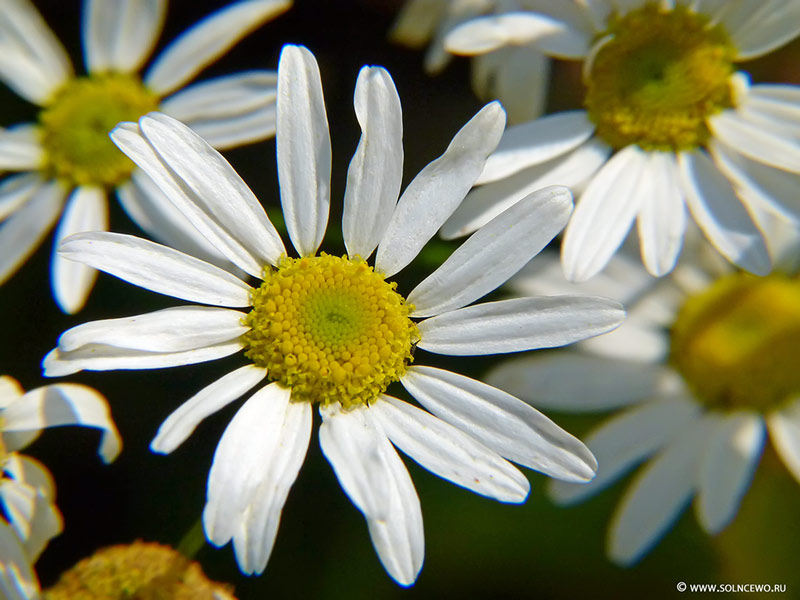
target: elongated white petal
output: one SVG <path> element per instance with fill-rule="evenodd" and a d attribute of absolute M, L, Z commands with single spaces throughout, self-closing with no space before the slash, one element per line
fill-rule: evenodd
<path fill-rule="evenodd" d="M 44 151 L 40 142 L 38 126 L 31 124 L 22 124 L 0 131 L 0 170 L 17 171 L 36 170 L 41 167 L 44 156 Z"/>
<path fill-rule="evenodd" d="M 4 520 L 0 519 L 0 591 L 7 600 L 36 600 L 39 596 L 39 583 L 31 564 L 31 559 L 27 557 L 25 550 L 13 529 Z"/>
<path fill-rule="evenodd" d="M 696 488 L 697 463 L 714 419 L 705 418 L 692 423 L 644 468 L 635 478 L 616 509 L 610 526 L 607 550 L 609 556 L 614 562 L 624 565 L 633 564 L 651 549 L 674 523 L 687 504 Z"/>
<path fill-rule="evenodd" d="M 162 28 L 166 10 L 166 0 L 88 0 L 84 9 L 82 30 L 83 34 L 84 61 L 89 72 L 94 73 L 113 71 L 126 73 L 137 71 L 147 58 L 155 45 Z"/>
<path fill-rule="evenodd" d="M 121 440 L 110 414 L 107 402 L 103 396 L 93 389 L 79 384 L 64 383 L 45 386 L 31 390 L 3 412 L 4 431 L 24 431 L 64 425 L 79 425 L 101 429 L 103 434 L 98 452 L 106 463 L 113 461 L 121 449 Z"/>
<path fill-rule="evenodd" d="M 84 305 L 97 277 L 97 271 L 83 264 L 64 258 L 58 254 L 58 247 L 65 238 L 73 234 L 91 231 L 106 231 L 108 227 L 108 205 L 105 191 L 101 188 L 92 186 L 80 186 L 73 191 L 67 203 L 61 220 L 55 232 L 54 249 L 51 266 L 51 282 L 55 299 L 62 311 L 69 313 L 78 312 Z"/>
<path fill-rule="evenodd" d="M 319 440 L 322 451 L 334 470 L 342 488 L 357 508 L 369 518 L 388 520 L 391 501 L 389 497 L 391 488 L 389 467 L 386 463 L 387 458 L 383 448 L 387 436 L 376 423 L 370 411 L 365 408 L 343 410 L 338 403 L 319 407 L 323 420 L 319 430 Z"/>
<path fill-rule="evenodd" d="M 2 8 L 2 19 L 0 19 L 0 78 L 17 93 L 30 101 L 41 105 L 50 99 L 52 93 L 60 87 L 73 73 L 71 64 L 64 49 L 32 3 L 28 0 L 4 0 Z"/>
<path fill-rule="evenodd" d="M 482 108 L 455 136 L 444 153 L 420 171 L 402 194 L 378 248 L 375 261 L 376 269 L 388 276 L 395 274 L 411 262 L 422 248 L 453 212 L 475 181 L 483 167 L 487 157 L 496 147 L 505 124 L 505 114 L 499 103 L 493 102 Z"/>
<path fill-rule="evenodd" d="M 350 256 L 358 255 L 366 260 L 377 246 L 383 236 L 395 207 L 402 181 L 403 159 L 402 134 L 402 111 L 397 91 L 389 73 L 380 67 L 365 67 L 360 71 L 356 86 L 354 104 L 356 115 L 362 130 L 361 139 L 348 169 L 342 221 L 342 228 L 347 251 Z"/>
<path fill-rule="evenodd" d="M 785 465 L 796 480 L 800 481 L 800 398 L 792 401 L 780 410 L 774 411 L 767 416 L 767 424 L 772 444 Z"/>
<path fill-rule="evenodd" d="M 750 19 L 739 28 L 731 33 L 732 40 L 737 49 L 737 60 L 748 60 L 764 55 L 782 46 L 800 34 L 800 28 L 797 23 L 800 19 L 800 7 L 796 2 L 769 2 L 761 3 L 756 10 L 751 10 Z"/>
<path fill-rule="evenodd" d="M 36 188 L 31 198 L 0 226 L 0 284 L 6 281 L 27 258 L 34 252 L 57 218 L 63 205 L 65 191 L 57 182 L 52 182 L 43 186 Z"/>
<path fill-rule="evenodd" d="M 661 397 L 628 410 L 604 422 L 586 436 L 586 443 L 598 461 L 598 474 L 592 481 L 586 484 L 576 484 L 552 481 L 548 490 L 550 497 L 559 504 L 568 505 L 580 502 L 598 493 L 616 481 L 639 463 L 669 444 L 688 426 L 699 417 L 701 407 L 691 400 L 674 397 Z M 573 377 L 581 377 L 582 373 L 574 372 Z"/>
<path fill-rule="evenodd" d="M 601 271 L 622 243 L 640 209 L 642 198 L 639 188 L 639 179 L 649 177 L 648 160 L 647 154 L 634 145 L 630 145 L 615 154 L 595 175 L 579 199 L 573 216 L 565 230 L 562 248 L 562 264 L 565 276 L 571 281 L 579 282 L 584 281 Z"/>
<path fill-rule="evenodd" d="M 275 264 L 285 250 L 280 237 L 256 197 L 227 161 L 203 139 L 184 124 L 163 114 L 153 113 L 140 119 L 141 133 L 164 164 L 152 165 L 148 157 L 140 155 L 140 165 L 154 180 L 195 226 L 204 235 L 235 264 L 253 276 L 260 277 L 265 264 Z M 118 127 L 111 135 L 116 140 L 114 133 L 127 131 Z M 173 181 L 164 181 L 172 175 Z"/>
<path fill-rule="evenodd" d="M 440 418 L 464 431 L 477 440 L 508 459 L 556 478 L 568 481 L 588 481 L 594 476 L 597 464 L 590 451 L 579 441 L 529 405 L 498 389 L 454 373 L 430 367 L 411 366 L 401 380 L 402 384 L 424 407 Z"/>
<path fill-rule="evenodd" d="M 492 53 L 492 55 L 499 54 L 495 70 L 490 80 L 490 89 L 483 94 L 477 94 L 486 101 L 496 98 L 500 100 L 507 113 L 509 123 L 515 124 L 530 121 L 539 117 L 545 108 L 550 70 L 550 59 L 536 48 L 525 46 L 521 47 L 507 47 Z M 478 61 L 486 57 L 477 57 L 473 60 Z M 477 70 L 473 64 L 473 73 Z"/>
<path fill-rule="evenodd" d="M 260 26 L 266 21 L 287 10 L 291 4 L 291 0 L 243 0 L 231 4 L 207 17 L 182 34 L 165 49 L 147 71 L 144 81 L 148 88 L 160 95 L 165 95 L 180 87 L 223 54 L 242 38 Z"/>
<path fill-rule="evenodd" d="M 9 522 L 13 527 L 19 538 L 24 544 L 29 535 L 36 505 L 37 491 L 34 487 L 21 482 L 3 478 L 0 482 L 0 500 L 4 514 Z"/>
<path fill-rule="evenodd" d="M 323 239 L 329 214 L 330 194 L 331 153 L 329 130 L 318 66 L 312 53 L 304 47 L 287 45 L 282 49 L 279 70 L 276 141 L 278 173 L 282 206 L 288 232 L 294 246 L 301 256 L 313 255 Z"/>
<path fill-rule="evenodd" d="M 763 417 L 753 412 L 744 412 L 740 411 L 722 417 L 711 435 L 700 463 L 698 477 L 698 492 L 695 503 L 697 517 L 704 530 L 711 534 L 716 534 L 726 527 L 736 514 L 741 500 L 751 481 L 763 450 L 766 432 Z"/>
<path fill-rule="evenodd" d="M 240 341 L 234 340 L 196 349 L 176 352 L 152 352 L 102 345 L 87 345 L 71 352 L 62 352 L 57 348 L 48 353 L 42 363 L 45 377 L 58 377 L 76 373 L 82 370 L 100 371 L 121 369 L 126 370 L 153 369 L 186 365 L 213 360 L 234 354 L 242 349 Z"/>
<path fill-rule="evenodd" d="M 584 110 L 563 112 L 545 116 L 530 122 L 510 127 L 505 131 L 495 151 L 490 155 L 476 184 L 484 184 L 508 177 L 527 167 L 545 162 L 576 148 L 590 138 L 594 130 L 594 126 L 589 120 Z"/>
<path fill-rule="evenodd" d="M 62 352 L 71 352 L 87 345 L 105 345 L 152 352 L 177 352 L 205 347 L 237 338 L 250 328 L 243 323 L 244 313 L 231 309 L 202 306 L 182 306 L 164 309 L 132 317 L 88 322 L 69 329 L 60 336 L 58 346 Z"/>
<path fill-rule="evenodd" d="M 55 499 L 55 481 L 46 466 L 39 461 L 31 457 L 19 453 L 15 453 L 7 458 L 5 473 L 14 480 L 22 482 L 37 489 L 45 498 Z"/>
<path fill-rule="evenodd" d="M 236 400 L 249 391 L 266 377 L 266 370 L 252 365 L 246 365 L 228 374 L 206 387 L 184 403 L 163 422 L 150 445 L 151 451 L 165 454 L 169 454 L 185 441 L 205 418 L 221 409 L 231 402 Z"/>
<path fill-rule="evenodd" d="M 795 173 L 800 172 L 800 142 L 792 137 L 783 135 L 742 118 L 739 114 L 731 110 L 727 110 L 712 117 L 707 121 L 715 137 L 724 143 L 734 148 L 739 152 L 750 159 Z"/>
<path fill-rule="evenodd" d="M 648 156 L 648 166 L 639 181 L 638 189 L 641 205 L 637 220 L 642 259 L 649 272 L 655 276 L 661 276 L 671 271 L 675 265 L 682 246 L 686 222 L 686 210 L 679 185 L 679 176 L 674 154 L 665 152 L 650 152 Z"/>
<path fill-rule="evenodd" d="M 59 252 L 63 257 L 79 261 L 141 287 L 178 298 L 213 305 L 233 307 L 245 307 L 250 305 L 249 286 L 234 276 L 210 264 L 167 247 L 132 236 L 112 233 L 88 233 L 75 235 L 60 245 Z"/>
<path fill-rule="evenodd" d="M 744 207 L 736 197 L 730 182 L 719 172 L 707 155 L 700 150 L 689 153 L 681 153 L 678 160 L 680 168 L 682 184 L 688 206 L 695 220 L 713 245 L 727 258 L 735 264 L 758 275 L 764 275 L 770 271 L 771 267 L 769 254 L 761 233 Z"/>
<path fill-rule="evenodd" d="M 490 292 L 502 284 L 537 254 L 559 233 L 566 223 L 572 210 L 572 196 L 565 187 L 552 186 L 533 193 L 512 206 L 472 235 L 435 271 L 418 285 L 408 296 L 408 302 L 415 306 L 412 316 L 421 317 L 439 314 L 462 307 Z"/>
<path fill-rule="evenodd" d="M 604 333 L 618 326 L 624 320 L 625 312 L 620 303 L 605 298 L 577 295 L 568 296 L 521 298 L 480 304 L 445 313 L 423 321 L 418 325 L 421 338 L 418 347 L 431 352 L 452 355 L 480 355 L 513 352 L 561 346 Z"/>
<path fill-rule="evenodd" d="M 428 470 L 443 478 L 477 493 L 504 502 L 521 503 L 526 499 L 530 488 L 528 481 L 521 472 L 498 455 L 456 428 L 424 411 L 391 397 L 384 396 L 369 408 L 392 442 L 402 451 Z"/>
<path fill-rule="evenodd" d="M 32 197 L 42 184 L 42 180 L 37 173 L 23 173 L 6 176 L 0 183 L 0 222 L 2 222 L 19 209 Z"/>

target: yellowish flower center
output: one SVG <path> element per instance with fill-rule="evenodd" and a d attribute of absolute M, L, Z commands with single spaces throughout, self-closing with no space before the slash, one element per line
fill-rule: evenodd
<path fill-rule="evenodd" d="M 277 268 L 264 272 L 264 282 L 252 295 L 252 310 L 245 319 L 251 329 L 244 337 L 245 355 L 257 365 L 267 369 L 269 378 L 291 388 L 293 401 L 328 403 L 336 400 L 346 407 L 369 403 L 402 375 L 412 358 L 412 349 L 419 338 L 417 327 L 408 317 L 412 308 L 395 290 L 396 284 L 388 282 L 362 259 L 323 255 L 297 259 L 283 258 Z"/>
<path fill-rule="evenodd" d="M 708 117 L 734 105 L 730 81 L 736 51 L 727 33 L 721 25 L 712 26 L 707 16 L 695 13 L 681 5 L 667 11 L 652 2 L 621 16 L 611 16 L 608 30 L 598 39 L 607 39 L 596 53 L 587 78 L 586 108 L 599 136 L 616 150 L 634 143 L 646 150 L 680 151 L 693 149 L 706 143 L 710 134 L 705 121 Z"/>
<path fill-rule="evenodd" d="M 719 279 L 705 291 L 689 298 L 681 309 L 671 331 L 671 361 L 698 397 L 712 407 L 725 408 L 746 407 L 767 411 L 800 394 L 800 371 L 797 360 L 800 355 L 800 280 L 777 274 L 762 278 L 747 274 L 734 274 Z"/>
<path fill-rule="evenodd" d="M 48 106 L 40 112 L 41 141 L 45 151 L 44 169 L 49 175 L 63 180 L 72 185 L 87 185 L 114 186 L 126 180 L 135 166 L 110 140 L 109 133 L 120 121 L 135 121 L 143 115 L 158 108 L 158 98 L 144 87 L 138 77 L 122 74 L 108 73 L 69 80 L 56 94 Z"/>

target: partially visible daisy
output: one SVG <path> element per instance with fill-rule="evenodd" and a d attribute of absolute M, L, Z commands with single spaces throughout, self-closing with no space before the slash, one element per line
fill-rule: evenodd
<path fill-rule="evenodd" d="M 66 383 L 41 387 L 24 393 L 17 382 L 9 376 L 0 376 L 0 503 L 3 515 L 0 519 L 0 589 L 6 591 L 4 598 L 33 597 L 38 590 L 38 583 L 31 567 L 50 540 L 62 531 L 62 518 L 55 504 L 55 491 L 52 477 L 46 467 L 38 461 L 18 452 L 37 438 L 43 428 L 73 424 L 98 428 L 103 431 L 99 452 L 105 463 L 113 461 L 121 449 L 121 440 L 109 413 L 105 398 L 93 389 L 82 385 Z"/>
<path fill-rule="evenodd" d="M 465 235 L 532 190 L 555 181 L 584 189 L 563 238 L 562 261 L 567 278 L 581 282 L 601 271 L 637 220 L 643 262 L 649 272 L 658 277 L 672 270 L 679 255 L 686 225 L 686 208 L 714 246 L 733 263 L 753 273 L 764 274 L 771 270 L 766 244 L 752 213 L 767 207 L 793 222 L 800 221 L 800 203 L 797 192 L 800 181 L 800 88 L 792 85 L 762 84 L 751 86 L 746 75 L 736 71 L 735 63 L 760 57 L 800 34 L 800 2 L 782 0 L 671 0 L 586 1 L 557 2 L 558 8 L 478 18 L 452 31 L 447 41 L 450 50 L 473 54 L 529 42 L 554 57 L 582 60 L 586 90 L 583 110 L 563 112 L 508 129 L 477 183 L 487 184 L 473 191 L 442 231 L 446 238 Z"/>
<path fill-rule="evenodd" d="M 186 122 L 218 148 L 228 148 L 274 135 L 275 71 L 248 71 L 179 89 L 249 32 L 288 8 L 292 0 L 242 0 L 216 12 L 184 33 L 156 58 L 141 78 L 137 73 L 151 52 L 161 30 L 167 5 L 166 0 L 85 0 L 82 33 L 87 76 L 75 76 L 67 54 L 29 0 L 2 0 L 0 7 L 0 79 L 20 95 L 41 107 L 37 123 L 20 124 L 0 132 L 0 171 L 19 172 L 0 182 L 0 284 L 7 280 L 38 246 L 60 216 L 54 245 L 73 233 L 108 229 L 107 195 L 113 188 L 129 216 L 151 236 L 210 258 L 216 255 L 212 248 L 108 139 L 108 133 L 120 121 L 134 120 L 152 110 L 160 110 Z M 73 313 L 83 308 L 97 273 L 83 265 L 62 259 L 53 253 L 50 278 L 55 299 L 63 311 Z"/>
<path fill-rule="evenodd" d="M 668 277 L 653 280 L 636 260 L 619 253 L 599 276 L 584 284 L 568 284 L 553 259 L 543 270 L 520 273 L 511 286 L 527 293 L 593 291 L 621 299 L 628 308 L 629 319 L 614 332 L 583 342 L 579 348 L 505 362 L 487 375 L 488 381 L 498 383 L 537 406 L 562 411 L 593 412 L 623 409 L 587 435 L 587 444 L 599 460 L 597 478 L 582 487 L 556 482 L 549 490 L 559 504 L 573 504 L 601 491 L 643 462 L 613 514 L 606 547 L 611 560 L 627 566 L 639 560 L 664 536 L 693 497 L 697 521 L 708 534 L 717 534 L 734 518 L 758 464 L 767 434 L 789 471 L 800 482 L 800 376 L 796 365 L 800 343 L 800 278 L 777 272 L 762 278 L 735 270 L 708 245 L 706 250 L 680 262 Z"/>
<path fill-rule="evenodd" d="M 506 110 L 511 123 L 523 122 L 538 117 L 543 111 L 547 93 L 550 68 L 549 58 L 537 48 L 531 45 L 519 46 L 506 46 L 474 57 L 472 64 L 472 86 L 477 96 L 484 101 L 499 99 Z M 427 45 L 424 63 L 426 72 L 432 75 L 440 73 L 447 65 L 453 56 L 445 50 L 444 41 L 448 33 L 461 23 L 480 15 L 503 11 L 519 10 L 521 6 L 539 5 L 547 0 L 408 0 L 403 6 L 389 35 L 392 40 L 412 48 L 421 48 Z"/>
<path fill-rule="evenodd" d="M 466 194 L 501 135 L 506 118 L 498 102 L 487 105 L 457 133 L 444 154 L 424 168 L 398 198 L 403 164 L 401 107 L 393 81 L 382 67 L 362 68 L 353 100 L 363 136 L 348 169 L 342 225 L 348 255 L 317 254 L 329 215 L 330 138 L 318 67 L 312 54 L 304 47 L 286 46 L 280 59 L 277 112 L 277 153 L 282 207 L 290 238 L 300 258 L 292 258 L 252 192 L 220 155 L 182 123 L 156 113 L 115 129 L 113 139 L 232 263 L 262 282 L 255 288 L 220 268 L 171 249 L 132 236 L 103 233 L 80 234 L 64 242 L 59 252 L 150 290 L 211 306 L 180 306 L 134 317 L 92 322 L 67 330 L 43 363 L 48 377 L 89 370 L 158 368 L 206 361 L 242 351 L 251 362 L 202 390 L 164 421 L 151 447 L 166 454 L 178 447 L 204 418 L 254 389 L 258 389 L 239 409 L 220 440 L 209 476 L 203 520 L 208 540 L 220 546 L 232 540 L 239 565 L 246 574 L 263 572 L 271 553 L 283 504 L 302 464 L 311 435 L 312 405 L 320 405 L 320 444 L 347 495 L 366 517 L 372 542 L 386 570 L 401 585 L 413 584 L 421 567 L 424 551 L 421 509 L 413 484 L 392 443 L 430 471 L 471 490 L 504 502 L 523 502 L 530 488 L 526 477 L 503 458 L 567 481 L 591 479 L 596 463 L 582 443 L 520 400 L 484 383 L 438 368 L 410 364 L 423 351 L 460 356 L 494 354 L 561 345 L 612 329 L 624 318 L 619 303 L 595 297 L 530 298 L 468 305 L 496 288 L 537 253 L 564 227 L 573 206 L 568 189 L 555 187 L 535 193 L 482 228 L 405 297 L 387 279 L 409 264 Z M 430 413 L 384 393 L 398 380 Z M 366 262 L 375 250 L 374 267 Z"/>

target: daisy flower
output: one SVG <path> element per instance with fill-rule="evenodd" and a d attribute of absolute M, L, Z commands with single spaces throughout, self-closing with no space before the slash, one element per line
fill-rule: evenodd
<path fill-rule="evenodd" d="M 472 64 L 472 86 L 476 95 L 486 102 L 496 98 L 502 102 L 511 123 L 524 122 L 538 117 L 543 111 L 546 98 L 550 64 L 549 58 L 537 48 L 531 45 L 519 46 L 506 46 L 474 57 Z M 417 49 L 428 46 L 424 61 L 425 72 L 432 75 L 438 74 L 448 65 L 452 56 L 445 49 L 444 42 L 448 33 L 461 23 L 483 14 L 518 9 L 520 5 L 541 4 L 544 0 L 430 0 L 408 0 L 403 6 L 389 34 L 392 41 Z"/>
<path fill-rule="evenodd" d="M 209 476 L 203 520 L 207 538 L 218 547 L 232 541 L 240 568 L 247 574 L 263 572 L 272 549 L 283 505 L 303 461 L 311 434 L 313 404 L 321 413 L 320 444 L 346 494 L 366 518 L 372 542 L 386 570 L 401 585 L 413 584 L 421 567 L 424 550 L 421 510 L 415 488 L 393 444 L 431 471 L 463 487 L 504 502 L 523 502 L 530 488 L 526 477 L 502 457 L 561 479 L 584 482 L 594 476 L 595 461 L 582 443 L 526 404 L 494 387 L 449 371 L 411 363 L 421 350 L 450 355 L 483 355 L 565 344 L 615 327 L 624 316 L 618 302 L 578 296 L 508 300 L 466 306 L 496 288 L 545 246 L 566 223 L 573 203 L 566 187 L 539 191 L 483 227 L 405 297 L 387 279 L 410 263 L 466 194 L 501 135 L 506 118 L 498 102 L 487 105 L 457 133 L 444 154 L 424 168 L 399 197 L 403 161 L 401 107 L 392 79 L 382 67 L 362 68 L 357 81 L 353 105 L 363 133 L 348 171 L 343 213 L 344 257 L 317 252 L 328 222 L 331 146 L 319 72 L 314 56 L 304 47 L 286 46 L 280 58 L 277 109 L 277 158 L 282 207 L 290 239 L 299 257 L 291 258 L 256 198 L 227 162 L 191 130 L 165 115 L 153 114 L 115 129 L 113 139 L 233 264 L 262 281 L 255 289 L 224 270 L 174 250 L 135 237 L 105 233 L 78 234 L 63 243 L 59 252 L 148 289 L 210 306 L 180 306 L 130 318 L 91 322 L 66 331 L 43 363 L 48 377 L 88 370 L 155 368 L 195 363 L 243 351 L 250 363 L 206 387 L 167 418 L 150 447 L 167 454 L 179 446 L 205 417 L 256 388 L 228 425 L 217 447 Z M 430 413 L 384 393 L 390 384 L 399 381 Z M 375 250 L 374 267 L 366 262 Z"/>
<path fill-rule="evenodd" d="M 735 270 L 707 244 L 705 252 L 680 262 L 668 277 L 656 280 L 623 251 L 610 261 L 607 269 L 587 283 L 569 284 L 560 272 L 556 259 L 539 262 L 545 268 L 521 273 L 510 284 L 520 292 L 599 292 L 622 300 L 628 308 L 628 320 L 615 331 L 580 344 L 573 349 L 505 362 L 487 375 L 487 381 L 502 381 L 506 388 L 539 407 L 565 411 L 594 412 L 623 409 L 590 432 L 586 441 L 600 463 L 596 479 L 583 486 L 554 482 L 549 491 L 556 503 L 570 505 L 596 494 L 645 461 L 623 495 L 611 519 L 606 550 L 612 560 L 623 565 L 632 565 L 652 549 L 671 527 L 692 498 L 699 526 L 709 534 L 717 534 L 732 521 L 754 474 L 767 437 L 793 476 L 800 482 L 800 380 L 796 364 L 800 338 L 800 279 L 776 271 L 765 278 Z"/>
<path fill-rule="evenodd" d="M 768 207 L 783 215 L 784 220 L 798 222 L 800 209 L 796 191 L 800 182 L 800 88 L 792 85 L 752 84 L 734 65 L 766 54 L 800 34 L 800 2 L 781 0 L 662 0 L 597 0 L 590 2 L 576 0 L 534 12 L 521 11 L 475 19 L 452 31 L 447 41 L 450 50 L 473 54 L 529 42 L 553 57 L 582 60 L 585 85 L 584 109 L 559 113 L 508 129 L 477 183 L 487 184 L 475 190 L 443 229 L 445 238 L 468 233 L 528 192 L 554 181 L 584 189 L 563 238 L 562 261 L 567 278 L 580 282 L 597 274 L 613 255 L 636 220 L 643 262 L 650 273 L 659 277 L 673 269 L 685 235 L 686 208 L 713 245 L 731 262 L 753 273 L 764 274 L 770 271 L 769 254 L 752 212 Z"/>
<path fill-rule="evenodd" d="M 82 33 L 87 76 L 75 76 L 67 54 L 29 0 L 3 0 L 0 15 L 0 79 L 21 96 L 41 107 L 37 123 L 20 124 L 0 132 L 0 171 L 17 172 L 0 182 L 0 284 L 7 280 L 36 248 L 60 216 L 54 246 L 72 233 L 108 229 L 107 195 L 113 188 L 127 214 L 150 236 L 213 258 L 216 253 L 110 141 L 107 134 L 119 121 L 134 120 L 155 109 L 184 120 L 218 148 L 228 148 L 274 135 L 275 72 L 252 70 L 179 89 L 249 32 L 289 7 L 291 0 L 247 0 L 231 4 L 192 27 L 160 53 L 141 78 L 138 72 L 158 39 L 166 11 L 166 0 L 85 0 Z M 94 283 L 96 272 L 78 263 L 64 260 L 53 253 L 50 276 L 54 296 L 61 309 L 72 314 L 82 308 Z"/>
<path fill-rule="evenodd" d="M 121 440 L 109 413 L 105 398 L 93 389 L 82 385 L 66 383 L 41 387 L 24 393 L 17 382 L 9 376 L 1 376 L 0 382 L 0 500 L 5 518 L 0 517 L 0 590 L 5 593 L 4 598 L 34 597 L 38 590 L 38 583 L 30 565 L 35 562 L 49 541 L 62 531 L 62 518 L 55 504 L 55 492 L 53 479 L 46 467 L 38 461 L 18 452 L 37 438 L 43 428 L 73 424 L 98 428 L 103 431 L 99 452 L 105 463 L 115 460 L 121 448 Z"/>

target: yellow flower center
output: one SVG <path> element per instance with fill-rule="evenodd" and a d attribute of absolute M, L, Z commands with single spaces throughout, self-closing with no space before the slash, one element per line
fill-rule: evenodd
<path fill-rule="evenodd" d="M 612 16 L 608 29 L 599 39 L 606 40 L 597 52 L 588 74 L 585 103 L 590 119 L 595 123 L 597 134 L 608 144 L 616 149 L 635 144 L 646 150 L 680 151 L 693 149 L 706 143 L 710 134 L 705 121 L 708 117 L 734 105 L 730 82 L 736 50 L 722 25 L 711 26 L 708 16 L 695 13 L 682 4 L 667 12 L 655 3 L 648 3 L 622 16 Z"/>
<path fill-rule="evenodd" d="M 69 80 L 56 94 L 48 106 L 40 112 L 41 141 L 45 151 L 44 169 L 49 175 L 63 180 L 72 185 L 89 185 L 114 186 L 125 180 L 132 172 L 134 165 L 110 140 L 109 133 L 120 121 L 135 121 L 143 115 L 158 108 L 158 98 L 144 87 L 139 79 L 131 75 L 108 73 Z"/>
<path fill-rule="evenodd" d="M 388 282 L 362 259 L 323 255 L 298 259 L 282 258 L 277 269 L 265 271 L 263 284 L 252 295 L 252 310 L 245 319 L 251 330 L 244 335 L 245 353 L 256 365 L 267 369 L 269 378 L 291 388 L 293 400 L 327 404 L 335 400 L 347 407 L 371 402 L 403 374 L 412 357 L 412 348 L 419 338 L 417 327 L 407 316 L 413 308 L 395 290 L 396 284 Z"/>
<path fill-rule="evenodd" d="M 698 397 L 710 406 L 722 408 L 747 407 L 767 411 L 800 394 L 800 372 L 797 362 L 800 351 L 800 280 L 777 274 L 762 278 L 746 274 L 734 274 L 719 279 L 706 290 L 689 298 L 681 309 L 671 331 L 671 361 Z"/>

